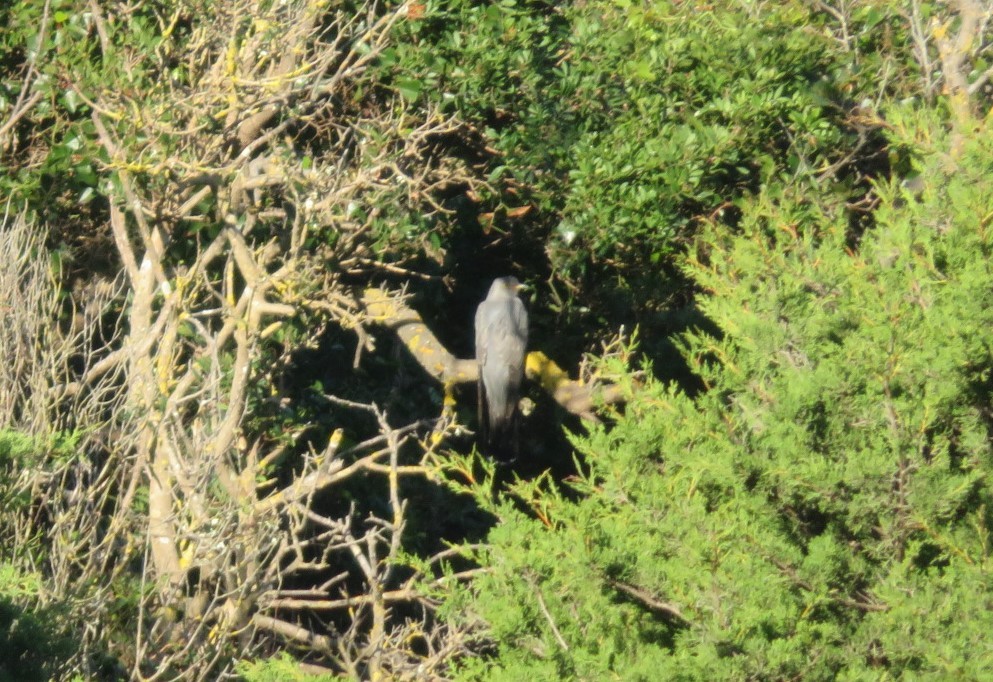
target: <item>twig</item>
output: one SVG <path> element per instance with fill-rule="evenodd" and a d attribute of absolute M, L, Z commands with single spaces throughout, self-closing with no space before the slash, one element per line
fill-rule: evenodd
<path fill-rule="evenodd" d="M 550 626 L 554 636 L 561 648 L 565 651 L 569 651 L 570 648 L 557 627 L 547 607 L 543 598 L 539 586 L 531 580 L 532 590 L 537 600 L 540 609 Z"/>
<path fill-rule="evenodd" d="M 673 604 L 661 600 L 642 588 L 620 581 L 611 579 L 607 582 L 617 590 L 633 598 L 637 601 L 651 610 L 663 615 L 672 620 L 685 624 L 689 622 L 678 607 Z"/>

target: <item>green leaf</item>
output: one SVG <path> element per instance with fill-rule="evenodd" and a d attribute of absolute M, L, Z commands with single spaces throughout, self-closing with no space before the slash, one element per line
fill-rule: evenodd
<path fill-rule="evenodd" d="M 403 98 L 412 102 L 418 99 L 423 89 L 423 83 L 419 80 L 408 78 L 400 78 L 397 82 L 397 88 Z"/>

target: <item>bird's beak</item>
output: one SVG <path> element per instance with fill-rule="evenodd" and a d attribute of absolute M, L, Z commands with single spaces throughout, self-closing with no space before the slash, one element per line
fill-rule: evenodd
<path fill-rule="evenodd" d="M 530 291 L 531 287 L 527 284 L 518 282 L 515 292 L 515 293 L 519 291 Z"/>

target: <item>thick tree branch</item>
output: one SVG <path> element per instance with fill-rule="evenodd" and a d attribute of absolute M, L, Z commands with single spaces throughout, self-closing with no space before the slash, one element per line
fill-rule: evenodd
<path fill-rule="evenodd" d="M 475 360 L 459 359 L 450 353 L 424 323 L 420 315 L 406 304 L 402 294 L 378 288 L 371 288 L 364 291 L 361 298 L 370 322 L 382 325 L 394 331 L 410 352 L 429 375 L 444 384 L 470 383 L 478 380 L 478 367 Z M 567 373 L 539 350 L 528 353 L 526 368 L 527 377 L 534 381 L 567 411 L 592 421 L 597 420 L 593 412 L 597 405 L 619 402 L 624 398 L 620 387 L 614 385 L 596 386 L 569 379 Z"/>

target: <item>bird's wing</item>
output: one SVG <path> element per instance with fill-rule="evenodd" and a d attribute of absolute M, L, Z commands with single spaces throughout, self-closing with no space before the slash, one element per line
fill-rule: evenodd
<path fill-rule="evenodd" d="M 511 376 L 515 378 L 514 387 L 518 387 L 523 377 L 525 367 L 526 349 L 528 338 L 528 316 L 523 303 L 515 297 L 510 303 L 508 316 L 511 322 L 511 327 L 504 342 L 507 350 L 505 360 L 511 368 Z"/>
<path fill-rule="evenodd" d="M 526 349 L 528 338 L 528 316 L 524 303 L 515 297 L 513 304 L 512 316 L 514 321 L 516 336 L 520 339 L 522 352 Z"/>
<path fill-rule="evenodd" d="M 477 415 L 480 432 L 480 438 L 484 443 L 489 439 L 489 418 L 483 372 L 483 365 L 486 359 L 486 336 L 485 323 L 487 302 L 483 301 L 477 308 L 475 319 L 475 348 L 478 372 L 477 387 L 478 396 Z"/>
<path fill-rule="evenodd" d="M 486 310 L 488 305 L 488 301 L 483 301 L 477 308 L 475 319 L 475 342 L 476 360 L 480 365 L 485 361 L 486 351 Z"/>
<path fill-rule="evenodd" d="M 483 312 L 484 334 L 484 354 L 480 367 L 485 389 L 490 429 L 501 429 L 512 418 L 516 408 L 524 372 L 526 341 L 526 314 L 520 301 L 514 298 L 494 302 Z"/>

